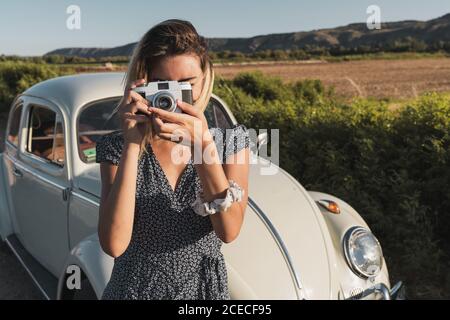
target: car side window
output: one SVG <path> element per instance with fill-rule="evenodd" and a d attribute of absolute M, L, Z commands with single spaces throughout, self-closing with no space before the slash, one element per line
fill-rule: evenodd
<path fill-rule="evenodd" d="M 204 113 L 208 123 L 208 127 L 231 128 L 232 124 L 231 120 L 228 116 L 224 107 L 215 99 L 211 98 L 206 109 Z"/>
<path fill-rule="evenodd" d="M 8 141 L 15 146 L 18 147 L 18 138 L 20 126 L 20 122 L 22 110 L 23 108 L 22 104 L 20 104 L 13 109 L 11 118 L 10 119 L 9 127 L 7 135 L 7 141 Z"/>
<path fill-rule="evenodd" d="M 65 141 L 64 137 L 63 124 L 61 120 L 59 119 L 58 118 L 56 123 L 55 130 L 55 135 L 54 140 L 53 149 L 51 154 L 49 154 L 49 159 L 53 162 L 61 166 L 64 166 L 65 160 Z"/>
<path fill-rule="evenodd" d="M 96 155 L 96 143 L 103 135 L 121 129 L 118 114 L 114 112 L 120 101 L 120 97 L 112 98 L 94 102 L 88 105 L 81 110 L 77 121 L 78 147 L 79 153 L 81 160 L 87 163 L 95 163 Z"/>
<path fill-rule="evenodd" d="M 56 113 L 48 108 L 40 106 L 32 106 L 30 110 L 30 114 L 28 130 L 28 139 L 26 147 L 26 151 L 45 160 L 60 166 L 64 165 L 65 156 L 64 141 L 64 134 L 61 120 L 57 119 Z"/>

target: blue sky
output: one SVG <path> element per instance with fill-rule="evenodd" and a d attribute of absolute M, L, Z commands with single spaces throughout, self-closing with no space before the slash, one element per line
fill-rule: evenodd
<path fill-rule="evenodd" d="M 373 0 L 369 1 L 363 0 L 280 0 L 276 1 L 252 0 L 146 0 L 121 1 L 113 0 L 0 0 L 0 54 L 40 55 L 57 48 L 68 47 L 113 47 L 137 41 L 152 25 L 169 18 L 180 18 L 190 20 L 202 35 L 209 37 L 248 37 L 262 34 L 301 31 L 344 25 L 355 22 L 365 22 L 367 18 L 366 9 L 370 4 L 377 4 L 381 9 L 381 21 L 393 21 L 409 19 L 426 20 L 450 13 L 450 0 Z M 81 8 L 81 30 L 69 30 L 66 26 L 67 15 L 66 8 L 73 4 Z"/>

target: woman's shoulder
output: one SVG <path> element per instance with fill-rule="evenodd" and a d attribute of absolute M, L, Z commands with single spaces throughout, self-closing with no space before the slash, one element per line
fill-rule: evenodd
<path fill-rule="evenodd" d="M 245 148 L 251 147 L 253 145 L 251 141 L 249 131 L 247 127 L 243 124 L 237 123 L 228 128 L 213 127 L 209 128 L 210 131 L 219 150 L 219 154 L 220 154 L 226 157 L 236 153 Z"/>
<path fill-rule="evenodd" d="M 117 130 L 112 132 L 111 132 L 100 137 L 96 144 L 96 162 L 99 163 L 105 161 L 111 162 L 116 165 L 119 165 L 124 141 L 124 139 L 122 130 Z"/>

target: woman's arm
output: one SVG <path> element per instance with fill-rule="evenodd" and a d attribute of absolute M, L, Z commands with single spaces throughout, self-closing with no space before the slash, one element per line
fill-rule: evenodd
<path fill-rule="evenodd" d="M 99 212 L 98 235 L 103 251 L 113 257 L 118 257 L 126 250 L 131 240 L 134 218 L 139 152 L 144 137 L 142 124 L 148 123 L 151 112 L 147 110 L 148 105 L 147 101 L 132 89 L 141 84 L 145 83 L 145 79 L 139 79 L 127 86 L 118 109 L 118 114 L 122 124 L 123 143 L 111 142 L 101 147 L 97 144 L 96 148 L 97 154 L 96 162 L 100 162 L 102 186 L 102 191 Z M 112 165 L 104 160 L 111 160 Z M 137 114 L 138 111 L 145 114 Z"/>
<path fill-rule="evenodd" d="M 217 198 L 224 198 L 226 194 L 226 190 L 229 186 L 229 179 L 233 180 L 245 190 L 242 201 L 234 203 L 224 212 L 217 213 L 211 216 L 211 220 L 215 231 L 218 236 L 223 242 L 228 243 L 234 240 L 239 234 L 243 221 L 247 200 L 249 152 L 249 147 L 245 148 L 225 158 L 222 165 L 213 137 L 208 129 L 208 125 L 204 113 L 187 103 L 182 101 L 178 100 L 177 105 L 182 109 L 183 113 L 175 113 L 166 111 L 159 108 L 148 107 L 153 113 L 154 126 L 158 135 L 167 140 L 178 141 L 181 135 L 182 143 L 186 138 L 188 144 L 191 148 L 191 153 L 194 158 L 194 164 L 202 184 L 205 201 L 211 201 Z M 198 150 L 200 154 L 201 161 L 196 161 Z"/>
<path fill-rule="evenodd" d="M 213 140 L 207 139 L 204 144 L 203 150 L 207 149 L 207 154 L 211 156 L 211 160 L 205 161 L 195 165 L 196 170 L 202 183 L 205 201 L 211 201 L 218 198 L 224 198 L 226 194 L 226 190 L 229 186 L 229 179 L 233 180 L 245 191 L 241 202 L 233 202 L 231 206 L 225 211 L 210 215 L 211 222 L 217 235 L 223 242 L 228 243 L 237 238 L 243 223 L 245 210 L 247 205 L 248 194 L 249 148 L 245 148 L 225 159 L 223 166 L 220 162 L 216 146 Z"/>
<path fill-rule="evenodd" d="M 134 217 L 135 203 L 136 185 L 138 165 L 139 146 L 135 144 L 124 144 L 119 166 L 114 165 L 107 162 L 101 162 L 100 168 L 101 172 L 102 190 L 99 213 L 98 233 L 101 246 L 105 253 L 113 257 L 118 257 L 125 251 L 128 246 L 131 239 Z"/>

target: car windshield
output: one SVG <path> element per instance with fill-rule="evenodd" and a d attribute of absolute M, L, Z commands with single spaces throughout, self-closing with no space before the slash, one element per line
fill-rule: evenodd
<path fill-rule="evenodd" d="M 120 101 L 121 97 L 116 97 L 90 103 L 82 109 L 77 122 L 78 140 L 78 147 L 80 158 L 87 163 L 95 163 L 96 153 L 96 142 L 100 139 L 102 135 L 107 134 L 114 131 L 121 130 L 120 122 L 116 112 L 114 112 L 117 106 Z M 231 126 L 231 121 L 225 110 L 216 99 L 212 98 L 205 111 L 205 116 L 208 122 L 208 127 L 222 127 L 227 128 Z"/>

